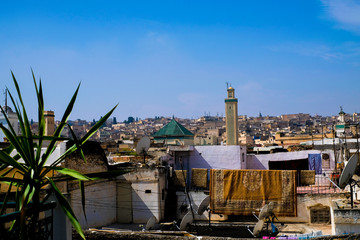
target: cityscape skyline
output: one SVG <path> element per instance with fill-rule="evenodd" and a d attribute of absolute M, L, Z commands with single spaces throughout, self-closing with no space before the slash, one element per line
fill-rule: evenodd
<path fill-rule="evenodd" d="M 217 3 L 212 1 L 184 2 L 179 3 L 160 1 L 151 3 L 144 1 L 127 3 L 114 1 L 103 2 L 93 1 L 50 3 L 46 2 L 28 3 L 4 3 L 0 11 L 0 90 L 7 88 L 14 93 L 10 70 L 14 72 L 24 93 L 24 98 L 29 109 L 29 117 L 36 120 L 37 112 L 31 105 L 35 100 L 30 67 L 34 70 L 35 76 L 43 81 L 46 109 L 55 111 L 55 119 L 62 114 L 78 83 L 82 83 L 71 119 L 97 119 L 118 103 L 118 107 L 113 115 L 120 122 L 130 116 L 142 118 L 152 118 L 156 116 L 173 116 L 181 118 L 197 118 L 207 114 L 225 116 L 226 81 L 235 88 L 235 97 L 239 99 L 238 115 L 258 116 L 260 112 L 264 115 L 277 116 L 284 114 L 306 113 L 328 116 L 337 115 L 341 105 L 346 113 L 360 112 L 357 95 L 360 84 L 360 2 L 353 0 L 321 0 L 315 1 L 279 1 L 275 2 L 262 1 Z M 0 105 L 4 103 L 2 94 Z"/>

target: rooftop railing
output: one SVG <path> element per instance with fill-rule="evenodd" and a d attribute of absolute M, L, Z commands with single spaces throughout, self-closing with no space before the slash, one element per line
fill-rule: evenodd
<path fill-rule="evenodd" d="M 300 176 L 300 174 L 298 174 L 298 179 L 297 194 L 324 194 L 341 193 L 346 192 L 338 187 L 339 174 L 334 172 L 330 170 L 324 171 L 324 169 L 322 174 L 316 174 L 315 177 L 315 184 L 309 185 L 301 185 Z"/>
<path fill-rule="evenodd" d="M 48 240 L 53 238 L 53 210 L 56 206 L 56 202 L 49 202 L 51 203 L 41 204 L 38 210 L 31 207 L 26 210 L 25 214 L 25 239 Z M 16 203 L 14 202 L 10 202 L 6 204 L 6 207 L 8 214 L 0 215 L 0 240 L 15 240 L 19 239 L 20 235 L 21 228 L 20 223 L 21 211 L 12 211 L 12 209 L 15 209 Z M 32 216 L 39 213 L 39 218 L 34 224 L 32 221 Z M 0 209 L 1 207 L 3 203 L 0 203 Z M 32 228 L 35 226 L 35 229 Z"/>

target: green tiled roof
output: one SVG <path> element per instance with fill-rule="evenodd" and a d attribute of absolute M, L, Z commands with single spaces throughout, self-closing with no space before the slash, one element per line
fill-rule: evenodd
<path fill-rule="evenodd" d="M 173 136 L 181 137 L 182 136 L 194 136 L 194 134 L 192 133 L 179 123 L 175 120 L 174 119 L 171 121 L 157 132 L 152 136 L 156 137 Z"/>

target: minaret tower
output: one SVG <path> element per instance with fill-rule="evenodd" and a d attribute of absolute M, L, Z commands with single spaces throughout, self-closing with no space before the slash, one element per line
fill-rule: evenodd
<path fill-rule="evenodd" d="M 345 115 L 346 115 L 344 111 L 343 110 L 342 106 L 340 106 L 340 110 L 339 114 L 338 119 L 339 122 L 344 124 L 345 122 Z"/>
<path fill-rule="evenodd" d="M 226 126 L 226 145 L 238 145 L 238 100 L 235 96 L 235 90 L 230 85 L 227 90 L 228 97 L 225 100 Z"/>

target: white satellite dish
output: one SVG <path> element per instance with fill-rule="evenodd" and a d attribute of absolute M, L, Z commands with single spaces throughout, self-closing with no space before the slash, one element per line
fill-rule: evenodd
<path fill-rule="evenodd" d="M 199 206 L 198 209 L 197 213 L 198 215 L 202 215 L 208 208 L 208 206 L 210 202 L 210 196 L 206 196 L 202 201 Z"/>
<path fill-rule="evenodd" d="M 136 153 L 140 155 L 142 155 L 147 152 L 150 146 L 151 141 L 149 137 L 145 136 L 146 137 L 142 137 L 138 143 L 136 147 Z"/>
<path fill-rule="evenodd" d="M 349 183 L 356 169 L 356 168 L 358 161 L 358 154 L 353 154 L 355 155 L 352 155 L 347 164 L 343 170 L 339 179 L 339 187 L 342 189 L 344 189 Z"/>
<path fill-rule="evenodd" d="M 180 231 L 185 231 L 189 223 L 190 225 L 193 221 L 194 220 L 191 212 L 187 212 L 189 213 L 186 213 L 184 217 L 182 219 L 180 225 Z"/>
<path fill-rule="evenodd" d="M 349 160 L 342 173 L 341 174 L 339 181 L 339 187 L 343 189 L 348 185 L 350 186 L 351 207 L 352 209 L 354 204 L 353 199 L 353 193 L 355 185 L 359 186 L 357 181 L 356 181 L 351 177 L 353 176 L 357 166 L 358 160 L 358 154 L 354 154 Z"/>
<path fill-rule="evenodd" d="M 154 226 L 157 222 L 157 218 L 154 216 L 152 216 L 147 222 L 145 228 L 145 230 L 149 230 L 154 228 Z"/>
<path fill-rule="evenodd" d="M 144 157 L 144 164 L 145 162 L 146 155 L 151 143 L 151 141 L 149 137 L 145 136 L 146 137 L 142 137 L 138 143 L 136 147 L 136 153 L 139 155 L 143 155 Z"/>
<path fill-rule="evenodd" d="M 274 214 L 273 211 L 275 203 L 273 202 L 269 202 L 271 203 L 265 204 L 265 205 L 261 210 L 259 214 L 259 219 L 261 220 L 271 216 Z"/>
<path fill-rule="evenodd" d="M 255 226 L 253 230 L 253 235 L 256 237 L 260 236 L 260 234 L 263 228 L 264 224 L 264 220 L 260 219 L 262 220 L 259 220 L 257 224 Z"/>

